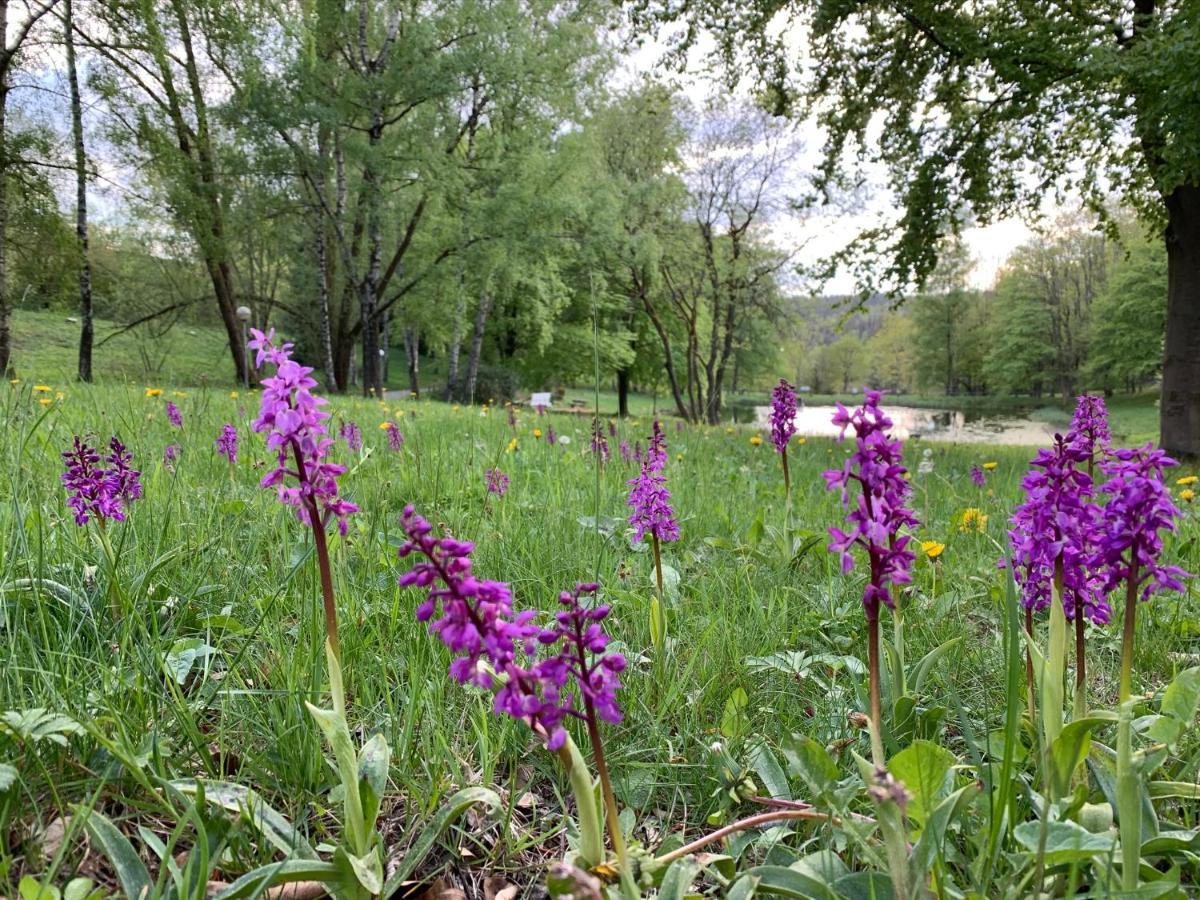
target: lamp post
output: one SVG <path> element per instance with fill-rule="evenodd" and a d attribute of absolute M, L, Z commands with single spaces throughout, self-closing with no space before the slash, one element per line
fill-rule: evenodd
<path fill-rule="evenodd" d="M 248 322 L 251 318 L 252 312 L 249 307 L 244 305 L 238 307 L 235 314 L 242 324 L 244 364 L 243 372 L 244 376 L 244 387 L 247 391 L 250 385 L 249 378 L 249 358 L 246 349 L 248 342 Z"/>

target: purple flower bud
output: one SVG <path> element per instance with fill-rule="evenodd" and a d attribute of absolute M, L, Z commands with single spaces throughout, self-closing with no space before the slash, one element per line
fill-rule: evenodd
<path fill-rule="evenodd" d="M 361 450 L 363 444 L 363 440 L 361 432 L 358 426 L 353 421 L 346 421 L 341 426 L 339 430 L 339 436 L 346 441 L 348 448 L 352 451 L 357 452 Z"/>
<path fill-rule="evenodd" d="M 166 414 L 170 425 L 176 428 L 181 428 L 183 424 L 182 415 L 176 404 L 172 401 L 168 400 L 165 405 Z"/>
<path fill-rule="evenodd" d="M 231 465 L 236 463 L 238 448 L 238 436 L 236 428 L 232 424 L 226 423 L 223 427 L 221 433 L 216 440 L 215 443 L 219 453 L 227 458 L 228 461 Z"/>
<path fill-rule="evenodd" d="M 790 441 L 796 430 L 795 425 L 797 402 L 794 388 L 785 379 L 781 379 L 773 391 L 770 418 L 771 438 L 777 452 L 781 453 L 785 452 Z"/>
<path fill-rule="evenodd" d="M 503 496 L 507 493 L 510 482 L 509 475 L 498 469 L 489 468 L 486 472 L 487 488 L 487 492 L 499 496 Z"/>

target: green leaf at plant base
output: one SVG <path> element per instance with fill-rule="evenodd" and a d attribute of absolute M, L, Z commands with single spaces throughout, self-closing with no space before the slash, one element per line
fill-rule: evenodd
<path fill-rule="evenodd" d="M 193 668 L 197 662 L 206 659 L 220 651 L 198 638 L 193 637 L 176 640 L 164 658 L 164 665 L 167 671 L 178 685 L 184 685 Z"/>
<path fill-rule="evenodd" d="M 447 800 L 398 862 L 395 869 L 383 886 L 382 896 L 391 896 L 399 887 L 423 862 L 433 848 L 435 843 L 454 822 L 473 805 L 483 804 L 493 809 L 500 807 L 501 799 L 494 791 L 480 787 L 471 787 L 458 791 Z"/>
<path fill-rule="evenodd" d="M 206 801 L 230 812 L 244 816 L 249 824 L 280 852 L 303 859 L 317 859 L 317 854 L 308 842 L 284 815 L 275 810 L 252 789 L 234 783 L 204 780 L 202 784 L 204 797 Z M 201 787 L 201 782 L 189 779 L 170 782 L 171 786 L 188 796 L 195 796 Z"/>
<path fill-rule="evenodd" d="M 113 867 L 126 897 L 132 898 L 151 897 L 153 889 L 153 883 L 144 864 L 132 845 L 111 820 L 95 809 L 80 813 L 86 816 L 84 824 L 89 835 Z"/>
<path fill-rule="evenodd" d="M 8 764 L 0 763 L 0 792 L 6 791 L 15 782 L 18 775 L 16 768 Z"/>
<path fill-rule="evenodd" d="M 907 815 L 920 825 L 924 825 L 935 807 L 949 790 L 951 771 L 958 761 L 954 754 L 939 745 L 923 740 L 917 740 L 891 758 L 887 767 L 895 779 L 903 782 L 911 796 L 907 806 Z"/>
<path fill-rule="evenodd" d="M 1087 758 L 1091 743 L 1091 734 L 1095 729 L 1112 723 L 1112 717 L 1093 716 L 1069 722 L 1062 730 L 1051 747 L 1049 777 L 1052 784 L 1052 796 L 1066 796 L 1070 791 L 1072 776 L 1080 764 Z"/>
<path fill-rule="evenodd" d="M 837 895 L 844 900 L 892 900 L 894 892 L 890 878 L 881 872 L 869 871 L 861 871 L 852 873 L 838 880 L 834 885 Z"/>
<path fill-rule="evenodd" d="M 792 796 L 785 771 L 770 748 L 763 741 L 755 741 L 750 748 L 751 766 L 759 776 L 769 795 L 774 799 L 791 800 Z"/>
<path fill-rule="evenodd" d="M 839 895 L 831 887 L 804 873 L 789 867 L 777 866 L 759 866 L 749 869 L 747 874 L 758 880 L 757 893 L 799 898 L 807 900 L 838 900 Z"/>
<path fill-rule="evenodd" d="M 938 661 L 964 639 L 960 636 L 946 641 L 929 652 L 917 663 L 913 670 L 913 676 L 910 681 L 911 690 L 919 695 L 922 691 L 928 678 L 932 672 L 934 667 Z"/>
<path fill-rule="evenodd" d="M 721 719 L 720 732 L 725 738 L 736 739 L 742 737 L 748 727 L 748 717 L 747 712 L 749 701 L 746 691 L 740 687 L 734 689 L 726 700 Z"/>
<path fill-rule="evenodd" d="M 835 785 L 839 774 L 837 765 L 823 745 L 806 735 L 792 735 L 784 740 L 782 748 L 791 776 L 800 778 L 805 784 L 814 799 L 827 796 Z"/>
<path fill-rule="evenodd" d="M 942 848 L 948 828 L 955 820 L 967 810 L 980 791 L 980 787 L 973 783 L 955 791 L 938 804 L 931 812 L 912 851 L 912 868 L 917 878 L 923 878 L 931 869 Z"/>
<path fill-rule="evenodd" d="M 386 788 L 388 768 L 390 760 L 390 750 L 382 734 L 375 734 L 359 749 L 358 762 L 359 789 L 363 811 L 363 817 L 366 827 L 370 831 L 374 829 L 375 823 Z"/>
<path fill-rule="evenodd" d="M 308 859 L 293 859 L 265 865 L 244 874 L 214 896 L 211 900 L 238 900 L 242 898 L 263 896 L 270 887 L 296 882 L 315 881 L 335 886 L 345 875 L 335 863 Z"/>
<path fill-rule="evenodd" d="M 662 900 L 683 900 L 687 896 L 696 877 L 701 870 L 701 866 L 694 855 L 690 854 L 672 862 L 664 874 L 658 896 Z"/>
<path fill-rule="evenodd" d="M 1085 861 L 1098 856 L 1108 857 L 1116 852 L 1116 836 L 1112 834 L 1093 834 L 1074 822 L 1069 821 L 1049 822 L 1046 826 L 1045 864 L 1049 866 Z M 1038 821 L 1027 821 L 1013 828 L 1013 836 L 1020 845 L 1033 853 L 1038 852 L 1042 823 Z"/>

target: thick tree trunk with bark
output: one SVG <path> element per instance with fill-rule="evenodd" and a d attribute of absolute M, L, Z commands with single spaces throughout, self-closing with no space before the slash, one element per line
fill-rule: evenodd
<path fill-rule="evenodd" d="M 476 313 L 469 354 L 466 381 L 464 386 L 463 399 L 468 403 L 473 403 L 477 380 L 486 321 L 492 306 L 493 298 L 490 292 L 484 292 L 481 296 Z"/>
<path fill-rule="evenodd" d="M 93 381 L 92 365 L 94 330 L 91 273 L 89 255 L 86 156 L 74 37 L 73 0 L 64 0 L 64 38 L 70 96 L 76 179 L 76 234 L 79 259 L 80 320 L 81 324 L 78 360 L 78 377 L 85 382 Z"/>
<path fill-rule="evenodd" d="M 628 401 L 630 389 L 630 373 L 628 369 L 621 369 L 617 373 L 618 415 L 621 419 L 629 417 L 629 406 Z"/>
<path fill-rule="evenodd" d="M 1161 445 L 1168 453 L 1178 456 L 1200 456 L 1200 186 L 1185 185 L 1175 188 L 1167 199 L 1168 224 L 1165 234 L 1168 264 L 1168 289 L 1162 389 L 1160 409 Z"/>

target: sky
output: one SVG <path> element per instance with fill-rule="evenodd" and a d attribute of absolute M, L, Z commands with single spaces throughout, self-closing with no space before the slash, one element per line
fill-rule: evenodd
<path fill-rule="evenodd" d="M 894 198 L 884 182 L 882 172 L 868 173 L 869 185 L 861 209 L 852 214 L 844 210 L 833 210 L 801 220 L 793 216 L 779 216 L 771 227 L 772 240 L 789 249 L 803 243 L 801 262 L 813 262 L 842 248 L 860 231 L 890 216 L 895 206 Z M 617 86 L 629 86 L 650 75 L 679 85 L 679 91 L 695 106 L 702 107 L 713 98 L 728 94 L 727 89 L 704 71 L 704 59 L 712 54 L 713 43 L 702 38 L 689 54 L 687 70 L 682 72 L 668 68 L 663 62 L 666 46 L 662 41 L 645 38 L 639 46 L 621 55 Z M 1007 257 L 1020 245 L 1034 236 L 1032 230 L 1019 219 L 1005 219 L 986 226 L 966 228 L 963 237 L 973 257 L 972 285 L 982 289 L 991 288 Z M 797 195 L 803 191 L 803 171 L 814 171 L 819 162 L 824 133 L 815 122 L 805 121 L 796 126 L 805 146 L 797 163 Z M 853 293 L 855 286 L 849 274 L 841 273 L 823 287 L 822 293 L 836 295 Z M 744 84 L 734 93 L 748 96 Z"/>

